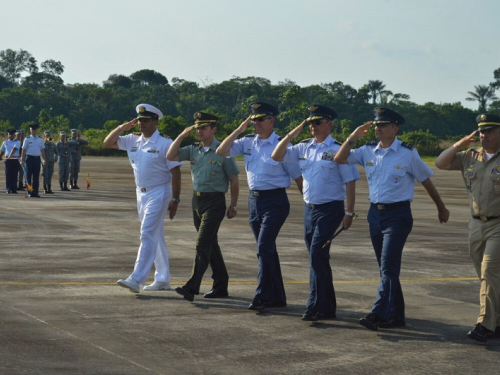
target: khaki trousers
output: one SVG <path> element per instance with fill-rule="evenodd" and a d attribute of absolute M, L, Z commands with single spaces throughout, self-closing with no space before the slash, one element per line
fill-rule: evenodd
<path fill-rule="evenodd" d="M 500 219 L 494 219 L 483 223 L 481 220 L 472 218 L 469 224 L 469 252 L 472 259 L 481 283 L 480 290 L 480 311 L 477 323 L 481 323 L 485 327 L 490 330 L 495 331 L 495 327 L 500 327 Z"/>

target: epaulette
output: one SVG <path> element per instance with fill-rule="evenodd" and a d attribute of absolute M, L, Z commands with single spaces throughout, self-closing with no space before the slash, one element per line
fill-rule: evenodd
<path fill-rule="evenodd" d="M 165 135 L 160 132 L 159 131 L 159 135 L 167 139 L 171 138 L 167 135 Z"/>
<path fill-rule="evenodd" d="M 251 138 L 255 137 L 256 134 L 248 134 L 250 135 L 245 135 L 244 138 L 251 137 Z"/>
<path fill-rule="evenodd" d="M 478 149 L 476 148 L 478 147 L 472 147 L 474 148 L 470 148 L 470 150 L 475 152 L 479 153 Z"/>
<path fill-rule="evenodd" d="M 413 150 L 415 147 L 411 144 L 404 142 L 401 143 L 402 146 L 411 150 Z"/>
<path fill-rule="evenodd" d="M 141 134 L 141 132 L 133 132 L 132 134 L 140 136 Z"/>
<path fill-rule="evenodd" d="M 201 143 L 200 142 L 197 142 L 193 143 L 194 146 L 199 147 Z"/>
<path fill-rule="evenodd" d="M 365 143 L 365 145 L 370 146 L 377 146 L 379 142 L 380 141 L 369 141 Z"/>
<path fill-rule="evenodd" d="M 335 139 L 334 143 L 341 146 L 342 144 L 342 143 L 336 140 Z"/>
<path fill-rule="evenodd" d="M 309 139 L 305 139 L 300 142 L 301 143 L 306 143 L 310 141 L 311 141 L 312 138 L 307 138 Z"/>

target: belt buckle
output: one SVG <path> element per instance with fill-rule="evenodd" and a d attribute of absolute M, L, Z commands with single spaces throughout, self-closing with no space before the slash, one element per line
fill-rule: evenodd
<path fill-rule="evenodd" d="M 197 191 L 196 194 L 196 196 L 199 196 L 197 197 L 201 196 L 201 192 Z"/>
<path fill-rule="evenodd" d="M 147 192 L 146 191 L 146 188 L 142 188 L 139 190 L 143 193 Z"/>
<path fill-rule="evenodd" d="M 488 221 L 488 220 L 487 216 L 480 216 L 480 220 L 484 223 Z"/>
<path fill-rule="evenodd" d="M 383 210 L 385 209 L 385 205 L 383 204 L 377 204 L 376 206 L 378 210 Z"/>
<path fill-rule="evenodd" d="M 252 191 L 252 194 L 254 197 L 258 197 L 260 195 L 258 191 Z"/>

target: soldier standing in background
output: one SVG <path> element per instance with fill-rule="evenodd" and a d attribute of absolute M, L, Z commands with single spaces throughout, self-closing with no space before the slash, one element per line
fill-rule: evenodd
<path fill-rule="evenodd" d="M 18 185 L 17 189 L 19 190 L 23 190 L 24 188 L 24 172 L 22 168 L 18 168 L 18 174 L 17 178 L 18 180 Z M 19 150 L 19 155 L 21 155 L 22 151 L 22 147 L 25 137 L 24 132 L 25 131 L 21 129 L 16 131 L 16 140 L 19 140 L 21 147 Z"/>
<path fill-rule="evenodd" d="M 51 135 L 50 131 L 44 131 L 45 141 L 45 154 L 46 162 L 43 168 L 43 176 L 44 194 L 53 194 L 53 191 L 51 189 L 51 183 L 54 171 L 54 165 L 57 158 L 57 147 L 52 141 Z"/>
<path fill-rule="evenodd" d="M 81 153 L 81 145 L 89 144 L 87 140 L 81 139 L 76 129 L 71 129 L 71 137 L 68 141 L 70 148 L 70 187 L 73 189 L 80 189 L 77 185 L 78 175 L 80 171 Z"/>
<path fill-rule="evenodd" d="M 59 164 L 59 182 L 61 191 L 69 191 L 67 185 L 69 173 L 70 158 L 69 151 L 69 144 L 66 139 L 66 133 L 62 131 L 60 133 L 60 141 L 57 143 L 56 148 L 57 155 L 56 156 L 56 161 L 58 158 Z"/>
<path fill-rule="evenodd" d="M 17 194 L 17 180 L 19 165 L 20 148 L 21 148 L 19 140 L 15 139 L 15 129 L 7 129 L 8 139 L 3 142 L 0 149 L 0 159 L 1 161 L 4 154 L 6 156 L 5 165 L 6 187 L 6 194 Z"/>

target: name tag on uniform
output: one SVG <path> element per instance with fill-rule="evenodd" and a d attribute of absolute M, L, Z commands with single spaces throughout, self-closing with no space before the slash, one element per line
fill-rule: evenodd
<path fill-rule="evenodd" d="M 149 153 L 159 153 L 159 151 L 155 148 L 151 148 L 146 151 Z"/>
<path fill-rule="evenodd" d="M 366 166 L 374 166 L 374 162 L 372 161 L 367 161 L 366 164 Z"/>

